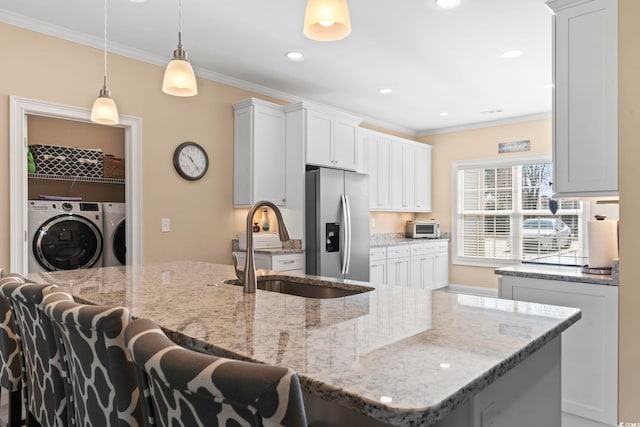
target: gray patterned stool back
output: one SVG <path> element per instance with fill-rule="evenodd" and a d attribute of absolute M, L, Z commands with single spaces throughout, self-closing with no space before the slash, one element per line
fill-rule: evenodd
<path fill-rule="evenodd" d="M 9 422 L 9 427 L 13 427 L 20 426 L 22 415 L 22 365 L 16 328 L 8 299 L 0 294 L 0 364 L 0 386 L 9 392 L 9 410 L 8 414 Z M 4 276 L 0 281 L 0 287 L 9 283 L 24 283 L 24 280 L 18 275 L 13 274 Z"/>
<path fill-rule="evenodd" d="M 135 362 L 147 375 L 151 392 L 151 402 L 145 402 L 152 407 L 156 424 L 163 427 L 196 426 L 272 426 L 307 427 L 299 380 L 296 374 L 288 368 L 232 360 L 199 353 L 173 344 L 155 323 L 147 319 L 133 320 L 124 333 L 127 345 Z"/>
<path fill-rule="evenodd" d="M 28 396 L 28 408 L 30 415 L 43 427 L 57 427 L 73 425 L 71 402 L 68 398 L 70 390 L 63 359 L 50 321 L 41 308 L 42 292 L 46 289 L 56 287 L 52 285 L 45 285 L 14 283 L 5 283 L 0 288 L 0 293 L 9 299 L 20 337 L 19 342 L 23 356 Z"/>
<path fill-rule="evenodd" d="M 135 368 L 124 342 L 124 329 L 130 321 L 129 311 L 123 307 L 110 307 L 86 305 L 75 303 L 71 295 L 56 288 L 44 291 L 43 307 L 62 339 L 72 390 L 76 426 L 97 427 L 108 426 L 137 427 L 144 425 Z"/>

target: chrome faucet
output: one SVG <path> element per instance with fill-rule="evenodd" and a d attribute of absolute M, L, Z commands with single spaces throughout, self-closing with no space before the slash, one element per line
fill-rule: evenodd
<path fill-rule="evenodd" d="M 245 265 L 243 275 L 237 267 L 237 259 L 234 254 L 233 258 L 235 271 L 239 279 L 241 278 L 243 282 L 243 288 L 245 293 L 255 293 L 257 284 L 255 263 L 254 257 L 253 238 L 253 217 L 258 210 L 264 207 L 271 208 L 275 213 L 278 226 L 279 239 L 283 242 L 288 241 L 290 237 L 283 220 L 282 215 L 278 207 L 270 201 L 262 201 L 256 203 L 250 208 L 247 214 L 246 227 L 247 248 Z"/>

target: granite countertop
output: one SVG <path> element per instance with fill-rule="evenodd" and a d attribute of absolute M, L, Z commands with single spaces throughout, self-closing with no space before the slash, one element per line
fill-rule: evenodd
<path fill-rule="evenodd" d="M 370 240 L 370 248 L 382 247 L 402 245 L 413 244 L 419 244 L 435 242 L 447 242 L 450 240 L 447 238 L 437 238 L 439 239 L 431 238 L 423 238 L 415 239 L 411 238 L 401 237 L 402 238 L 397 238 L 385 240 Z"/>
<path fill-rule="evenodd" d="M 276 248 L 258 249 L 254 248 L 254 253 L 261 253 L 273 255 L 292 254 L 297 254 L 304 253 L 304 249 L 302 249 L 302 244 L 300 239 L 291 239 L 290 241 L 284 242 L 282 248 Z M 232 252 L 246 252 L 246 249 L 240 249 L 238 239 L 232 239 Z"/>
<path fill-rule="evenodd" d="M 547 343 L 580 318 L 580 311 L 576 309 L 452 293 L 380 285 L 373 291 L 335 299 L 310 299 L 258 290 L 256 294 L 244 294 L 241 287 L 222 283 L 224 279 L 234 278 L 233 266 L 185 261 L 142 266 L 115 267 L 30 274 L 27 278 L 40 283 L 53 283 L 67 288 L 81 302 L 128 307 L 134 317 L 150 318 L 163 327 L 174 341 L 197 350 L 228 357 L 289 366 L 299 374 L 302 386 L 306 392 L 392 425 L 430 425 L 444 418 L 459 405 L 500 377 Z M 364 283 L 332 279 L 331 286 L 352 288 Z M 318 277 L 300 275 L 311 284 L 318 283 Z M 281 273 L 259 270 L 260 275 L 285 275 Z"/>
<path fill-rule="evenodd" d="M 495 269 L 495 273 L 499 275 L 514 276 L 521 277 L 563 281 L 584 283 L 601 285 L 618 286 L 618 262 L 614 260 L 613 274 L 609 275 L 587 274 L 582 272 L 582 267 L 568 266 L 560 266 L 545 264 L 534 264 L 524 263 Z"/>

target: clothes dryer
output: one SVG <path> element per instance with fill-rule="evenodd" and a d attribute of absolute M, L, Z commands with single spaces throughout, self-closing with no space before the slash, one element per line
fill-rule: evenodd
<path fill-rule="evenodd" d="M 29 258 L 28 265 L 30 273 L 48 271 L 102 267 L 103 241 L 103 230 L 102 207 L 100 203 L 86 202 L 50 201 L 30 200 L 28 204 L 28 226 Z"/>
<path fill-rule="evenodd" d="M 103 258 L 103 267 L 126 265 L 126 203 L 103 203 L 103 228 L 105 239 L 105 248 Z"/>

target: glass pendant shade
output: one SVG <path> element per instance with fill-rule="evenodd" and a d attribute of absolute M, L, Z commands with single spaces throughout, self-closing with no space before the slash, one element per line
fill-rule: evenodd
<path fill-rule="evenodd" d="M 186 55 L 182 49 L 179 48 L 174 51 L 174 57 L 167 66 L 164 76 L 162 90 L 169 95 L 186 97 L 197 95 L 197 87 L 196 78 L 192 66 L 186 59 Z"/>
<path fill-rule="evenodd" d="M 99 96 L 94 103 L 91 112 L 91 121 L 97 123 L 105 125 L 115 125 L 119 123 L 119 114 L 114 100 L 111 98 L 109 90 L 103 88 L 100 92 Z"/>
<path fill-rule="evenodd" d="M 351 32 L 350 14 L 346 0 L 308 0 L 306 10 L 304 24 L 304 33 L 308 38 L 318 41 L 335 41 L 340 40 L 348 36 Z"/>

